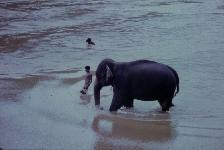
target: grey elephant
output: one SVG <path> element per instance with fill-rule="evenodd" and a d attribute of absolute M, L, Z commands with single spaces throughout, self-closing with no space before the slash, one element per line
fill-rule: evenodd
<path fill-rule="evenodd" d="M 133 107 L 133 103 L 134 99 L 145 101 L 149 101 L 158 100 L 163 112 L 164 111 L 169 111 L 170 107 L 174 106 L 172 102 L 173 97 L 179 92 L 179 78 L 177 72 L 172 68 L 170 66 L 153 61 L 145 60 L 140 60 L 129 62 L 116 62 L 111 59 L 105 59 L 100 62 L 97 68 L 96 73 L 96 78 L 94 88 L 94 93 L 95 105 L 98 106 L 100 105 L 100 91 L 102 87 L 111 85 L 113 88 L 113 98 L 110 107 L 109 111 L 116 111 L 123 106 L 128 107 L 128 108 Z"/>

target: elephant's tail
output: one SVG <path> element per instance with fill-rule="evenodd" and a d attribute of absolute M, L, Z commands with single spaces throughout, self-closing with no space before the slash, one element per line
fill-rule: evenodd
<path fill-rule="evenodd" d="M 179 77 L 177 73 L 172 67 L 168 66 L 169 69 L 173 72 L 176 79 L 176 85 L 177 83 L 176 87 L 176 91 L 174 95 L 175 97 L 177 93 L 178 95 L 179 91 Z"/>

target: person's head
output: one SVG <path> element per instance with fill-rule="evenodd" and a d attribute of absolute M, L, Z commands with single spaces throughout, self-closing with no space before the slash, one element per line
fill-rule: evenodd
<path fill-rule="evenodd" d="M 89 44 L 91 43 L 91 38 L 87 38 L 86 42 Z"/>
<path fill-rule="evenodd" d="M 85 66 L 85 70 L 86 72 L 90 72 L 90 66 Z"/>

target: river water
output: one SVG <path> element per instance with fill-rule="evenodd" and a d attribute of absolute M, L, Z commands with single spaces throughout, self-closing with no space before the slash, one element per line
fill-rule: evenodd
<path fill-rule="evenodd" d="M 0 4 L 0 142 L 0 148 L 7 149 L 75 149 L 79 150 L 124 149 L 142 150 L 147 149 L 173 150 L 186 149 L 221 150 L 224 146 L 224 108 L 224 68 L 223 64 L 224 52 L 224 0 L 128 0 L 39 0 L 2 0 Z M 180 77 L 180 92 L 174 99 L 175 107 L 167 113 L 161 113 L 159 104 L 155 102 L 149 102 L 135 101 L 133 110 L 120 109 L 115 115 L 108 112 L 113 94 L 110 87 L 104 88 L 101 92 L 103 110 L 94 109 L 93 86 L 92 84 L 87 95 L 81 97 L 79 92 L 84 83 L 82 76 L 84 72 L 84 65 L 90 65 L 93 73 L 100 61 L 105 58 L 111 58 L 117 61 L 130 61 L 140 59 L 149 59 L 167 64 L 175 68 Z M 90 36 L 96 44 L 92 49 L 86 48 L 85 41 Z"/>

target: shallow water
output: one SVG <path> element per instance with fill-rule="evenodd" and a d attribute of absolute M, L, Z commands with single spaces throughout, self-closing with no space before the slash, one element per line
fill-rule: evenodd
<path fill-rule="evenodd" d="M 175 0 L 146 0 L 138 1 L 126 0 L 122 1 L 96 0 L 68 0 L 64 1 L 52 0 L 5 0 L 0 2 L 0 136 L 0 147 L 4 149 L 25 149 L 29 148 L 54 149 L 132 149 L 136 150 L 149 149 L 203 149 L 207 150 L 214 149 L 222 149 L 224 145 L 224 126 L 223 108 L 224 70 L 223 64 L 224 52 L 224 0 Z M 128 61 L 140 59 L 148 59 L 158 61 L 169 65 L 176 69 L 180 77 L 180 92 L 174 99 L 175 107 L 171 109 L 169 113 L 161 114 L 159 104 L 155 102 L 147 102 L 135 101 L 135 108 L 129 111 L 124 109 L 119 110 L 116 114 L 110 114 L 108 110 L 112 97 L 112 89 L 108 87 L 102 90 L 101 100 L 104 110 L 96 110 L 94 106 L 93 91 L 93 84 L 90 88 L 88 96 L 80 96 L 79 92 L 84 83 L 82 76 L 84 72 L 83 67 L 90 64 L 93 72 L 101 60 L 108 57 L 118 61 Z M 92 49 L 85 48 L 85 39 L 90 36 L 96 44 Z"/>

